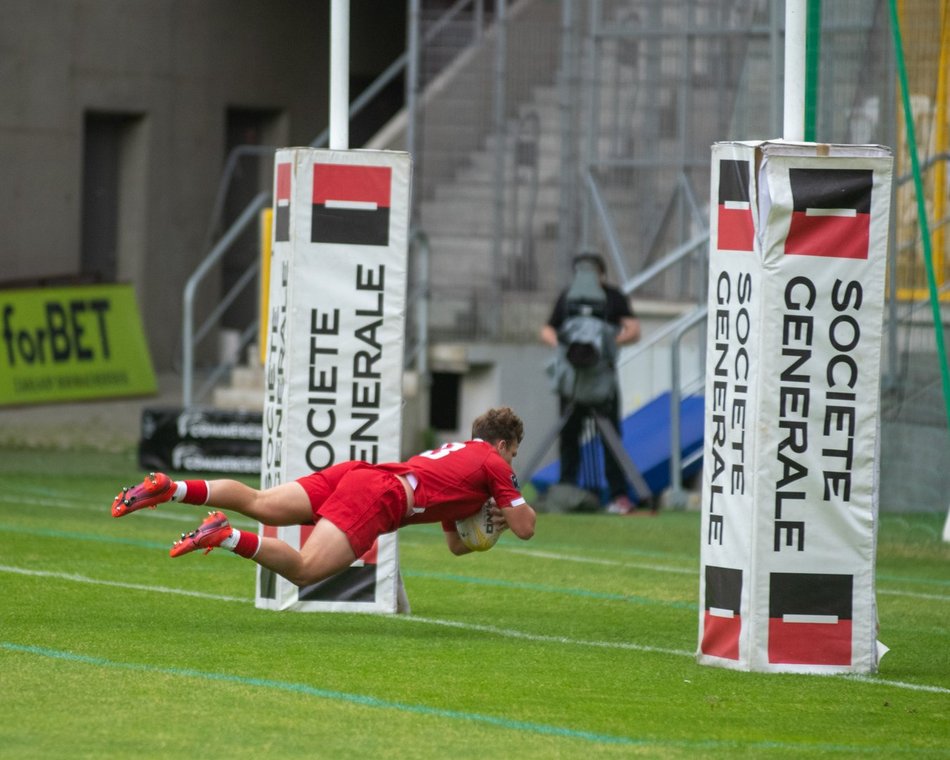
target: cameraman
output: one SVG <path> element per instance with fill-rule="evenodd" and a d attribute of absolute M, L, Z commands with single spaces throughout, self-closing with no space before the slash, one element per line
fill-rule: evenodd
<path fill-rule="evenodd" d="M 600 316 L 609 328 L 608 332 L 616 345 L 611 347 L 611 360 L 602 363 L 594 372 L 610 373 L 610 378 L 603 377 L 607 390 L 602 398 L 592 401 L 581 400 L 569 389 L 559 388 L 560 409 L 562 417 L 573 400 L 574 406 L 560 434 L 560 482 L 576 486 L 580 464 L 580 442 L 584 421 L 593 410 L 610 420 L 620 436 L 620 396 L 613 357 L 619 346 L 635 343 L 640 337 L 640 324 L 634 313 L 626 296 L 616 287 L 606 283 L 606 266 L 603 258 L 595 252 L 583 252 L 574 257 L 573 266 L 576 279 L 584 268 L 595 270 L 604 297 Z M 627 496 L 627 484 L 621 467 L 606 445 L 604 451 L 605 471 L 610 497 L 607 512 L 622 514 L 632 513 L 636 508 Z M 572 315 L 572 306 L 567 288 L 559 295 L 547 323 L 541 328 L 539 337 L 544 344 L 556 349 L 567 341 L 563 329 Z"/>

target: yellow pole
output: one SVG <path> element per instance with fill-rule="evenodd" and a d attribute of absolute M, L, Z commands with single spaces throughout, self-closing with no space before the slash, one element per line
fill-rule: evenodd
<path fill-rule="evenodd" d="M 935 153 L 940 154 L 948 151 L 948 67 L 950 67 L 950 12 L 944 2 L 941 8 L 941 38 L 935 110 Z M 944 284 L 947 259 L 946 238 L 947 194 L 946 188 L 947 160 L 941 160 L 934 166 L 934 213 L 935 225 L 933 241 L 935 278 L 939 288 Z"/>
<path fill-rule="evenodd" d="M 268 323 L 271 250 L 273 215 L 273 208 L 267 208 L 261 211 L 260 224 L 261 239 L 260 244 L 261 260 L 259 281 L 260 285 L 259 301 L 260 305 L 259 314 L 259 334 L 258 339 L 260 364 L 264 365 L 266 361 L 266 345 L 268 333 Z"/>
<path fill-rule="evenodd" d="M 904 187 L 898 187 L 896 200 L 897 207 L 896 222 L 896 237 L 897 249 L 894 253 L 897 257 L 897 266 L 895 270 L 898 282 L 897 297 L 902 300 L 910 300 L 915 297 L 916 289 L 916 284 L 911 274 L 915 267 L 909 267 L 904 263 L 906 258 L 900 254 L 904 242 L 903 235 L 908 225 L 905 222 L 905 207 L 909 190 Z M 897 142 L 895 160 L 896 176 L 902 176 L 905 172 L 905 157 L 907 153 L 905 120 L 900 113 L 896 114 L 897 121 Z M 906 0 L 897 0 L 897 13 L 902 25 L 906 20 Z M 901 110 L 904 108 L 900 93 L 900 83 L 895 79 L 896 94 L 895 100 Z"/>
<path fill-rule="evenodd" d="M 924 37 L 909 51 L 908 76 L 911 91 L 928 95 L 933 91 L 930 133 L 926 145 L 929 154 L 934 155 L 948 151 L 948 115 L 950 79 L 950 14 L 946 2 L 933 0 L 897 0 L 897 12 L 902 26 L 917 29 Z M 930 252 L 934 279 L 939 289 L 947 277 L 948 257 L 947 243 L 948 235 L 947 226 L 940 224 L 948 212 L 947 179 L 947 161 L 939 161 L 925 171 L 929 216 L 933 221 Z M 898 298 L 915 300 L 928 297 L 928 290 L 920 284 L 914 274 L 918 272 L 919 256 L 915 248 L 914 261 L 898 260 Z M 918 226 L 911 221 L 914 189 L 908 185 L 898 190 L 898 246 L 902 246 L 906 241 L 901 239 L 901 233 L 918 234 Z M 898 124 L 897 170 L 901 174 L 905 173 L 905 159 L 908 151 L 906 127 Z M 941 300 L 947 299 L 950 294 L 943 294 Z"/>

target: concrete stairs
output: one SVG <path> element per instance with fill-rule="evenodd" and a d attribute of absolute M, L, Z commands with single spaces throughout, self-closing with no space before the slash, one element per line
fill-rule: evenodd
<path fill-rule="evenodd" d="M 265 375 L 264 368 L 260 363 L 258 346 L 250 345 L 245 353 L 244 362 L 233 367 L 227 384 L 216 387 L 212 394 L 212 404 L 213 408 L 247 412 L 262 412 L 265 395 Z"/>

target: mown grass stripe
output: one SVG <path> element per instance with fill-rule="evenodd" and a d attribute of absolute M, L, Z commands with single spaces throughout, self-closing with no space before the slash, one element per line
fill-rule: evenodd
<path fill-rule="evenodd" d="M 257 687 L 299 694 L 366 707 L 391 710 L 427 716 L 483 723 L 506 729 L 536 734 L 581 740 L 603 744 L 642 745 L 650 743 L 646 740 L 580 730 L 559 726 L 515 720 L 489 715 L 389 700 L 368 695 L 324 689 L 304 684 L 185 668 L 167 667 L 120 661 L 29 645 L 22 645 L 10 642 L 0 642 L 0 647 L 8 651 L 99 667 L 174 676 Z"/>
<path fill-rule="evenodd" d="M 559 551 L 529 549 L 511 545 L 501 545 L 500 549 L 507 552 L 557 561 L 573 562 L 686 575 L 697 575 L 699 571 L 695 558 L 669 553 L 623 550 L 621 553 L 693 562 L 695 567 L 686 568 L 576 555 Z M 877 583 L 918 584 L 945 587 L 950 586 L 950 579 L 926 578 L 877 574 Z M 95 505 L 83 505 L 51 499 L 19 498 L 20 502 L 43 506 L 101 512 L 103 507 Z M 180 522 L 195 523 L 195 517 L 204 517 L 200 513 L 195 515 L 157 510 L 149 510 L 145 513 L 150 518 Z M 897 590 L 883 590 L 878 588 L 879 593 L 940 601 L 950 601 L 950 596 L 933 596 Z M 36 531 L 37 536 L 94 540 L 92 536 L 65 532 L 53 533 Z M 229 517 L 231 524 L 237 527 L 256 528 L 257 522 L 238 515 Z M 115 542 L 154 548 L 160 544 L 115 539 Z M 415 527 L 413 536 L 421 536 L 427 528 L 435 538 L 435 527 L 423 525 Z M 31 529 L 0 525 L 0 529 L 22 533 L 30 533 Z M 428 545 L 402 536 L 400 542 L 409 546 Z M 11 493 L 0 494 L 0 504 L 13 503 L 10 499 Z M 438 534 L 441 543 L 441 528 Z"/>
<path fill-rule="evenodd" d="M 235 684 L 291 693 L 376 709 L 393 710 L 403 713 L 485 724 L 508 730 L 530 734 L 583 741 L 599 744 L 647 747 L 678 747 L 698 749 L 724 749 L 735 748 L 841 752 L 866 754 L 872 752 L 890 756 L 910 751 L 904 747 L 875 747 L 807 742 L 688 740 L 670 740 L 632 737 L 606 734 L 561 726 L 517 720 L 490 715 L 390 700 L 369 695 L 324 689 L 306 684 L 233 674 L 110 660 L 104 658 L 12 642 L 0 642 L 0 648 L 13 653 L 25 654 L 96 667 L 196 679 L 213 682 Z"/>
<path fill-rule="evenodd" d="M 620 641 L 605 641 L 574 639 L 568 637 L 536 634 L 493 626 L 468 623 L 428 618 L 412 615 L 408 616 L 397 616 L 393 618 L 409 623 L 419 623 L 486 633 L 508 638 L 522 639 L 539 643 L 548 643 L 585 646 L 597 648 L 626 650 L 678 656 L 694 656 L 693 652 L 685 650 L 666 648 Z"/>
<path fill-rule="evenodd" d="M 909 583 L 940 586 L 945 587 L 950 586 L 950 579 L 910 577 L 906 576 L 897 576 L 886 574 L 877 574 L 877 580 L 898 583 Z"/>
<path fill-rule="evenodd" d="M 438 580 L 534 592 L 560 594 L 570 596 L 609 601 L 619 601 L 644 605 L 669 607 L 694 611 L 698 608 L 696 603 L 664 600 L 625 594 L 606 592 L 599 592 L 581 589 L 515 581 L 424 571 L 400 569 L 402 576 Z"/>
<path fill-rule="evenodd" d="M 698 567 L 684 568 L 642 563 L 567 554 L 549 551 L 515 548 L 508 547 L 507 551 L 514 554 L 518 554 L 543 559 L 551 559 L 556 561 L 569 562 L 635 569 L 698 576 Z"/>
<path fill-rule="evenodd" d="M 498 636 L 536 641 L 540 643 L 555 643 L 569 645 L 620 649 L 692 657 L 695 653 L 684 650 L 668 649 L 626 642 L 585 640 L 531 633 L 485 625 L 428 618 L 410 615 L 397 615 L 390 618 L 398 621 L 442 626 L 493 634 Z M 168 593 L 220 601 L 228 601 L 249 604 L 253 603 L 252 599 L 209 594 L 186 590 L 125 583 L 108 580 L 92 579 L 82 575 L 48 571 L 43 571 L 0 565 L 0 571 L 39 577 L 53 577 L 57 579 L 98 585 L 115 586 L 150 592 Z M 832 678 L 845 678 L 869 684 L 895 687 L 915 691 L 950 694 L 950 688 L 921 684 L 916 684 L 856 674 L 828 674 Z"/>
<path fill-rule="evenodd" d="M 536 634 L 476 624 L 427 618 L 409 615 L 392 617 L 397 620 L 490 633 L 503 637 L 516 638 L 544 643 L 553 643 L 603 648 L 614 648 L 682 656 L 692 656 L 692 652 L 624 642 L 587 640 L 580 640 L 563 637 Z M 188 590 L 91 578 L 79 574 L 27 569 L 0 565 L 0 571 L 27 576 L 51 578 L 67 581 L 150 592 L 175 594 L 204 599 L 252 604 L 254 599 L 211 594 Z"/>
<path fill-rule="evenodd" d="M 142 591 L 186 596 L 209 600 L 248 603 L 253 603 L 254 599 L 214 594 L 167 587 L 91 578 L 79 574 L 48 571 L 32 570 L 0 565 L 0 572 L 5 572 L 35 577 L 42 577 L 88 584 Z"/>
<path fill-rule="evenodd" d="M 913 598 L 931 601 L 950 602 L 950 596 L 946 595 L 930 594 L 877 588 L 877 593 L 883 595 Z"/>
<path fill-rule="evenodd" d="M 696 603 L 660 600 L 637 596 L 557 587 L 540 584 L 530 584 L 449 574 L 407 570 L 403 567 L 402 571 L 405 576 L 487 585 L 548 593 L 556 593 L 612 601 L 622 601 L 635 604 L 665 606 L 681 609 L 696 610 Z M 147 548 L 170 548 L 171 541 L 166 543 L 98 534 L 88 534 L 47 529 L 27 528 L 6 523 L 0 525 L 0 531 L 51 538 L 102 542 Z M 506 548 L 513 553 L 532 554 L 539 557 L 560 561 L 613 565 L 635 569 L 644 569 L 681 574 L 693 574 L 693 570 L 682 569 L 651 565 L 647 566 L 621 561 L 592 559 L 546 551 Z M 950 596 L 879 588 L 878 594 L 936 601 L 950 601 Z M 917 583 L 947 586 L 950 582 L 937 579 L 920 579 L 883 575 L 878 575 L 877 582 Z"/>
<path fill-rule="evenodd" d="M 111 518 L 110 507 L 101 504 L 79 503 L 69 500 L 48 499 L 31 497 L 15 497 L 15 501 L 11 499 L 11 493 L 0 494 L 0 505 L 10 504 L 16 507 L 27 505 L 94 513 Z M 169 511 L 167 507 L 163 509 L 149 509 L 138 512 L 139 516 L 148 515 L 149 519 L 167 520 L 178 522 L 194 522 L 196 517 L 203 518 L 205 506 L 200 506 L 198 510 L 192 513 Z M 231 524 L 251 527 L 256 527 L 259 523 L 241 515 L 232 514 L 228 516 Z"/>
<path fill-rule="evenodd" d="M 619 601 L 643 605 L 652 605 L 692 610 L 696 609 L 696 603 L 653 599 L 634 595 L 602 592 L 546 585 L 431 572 L 401 569 L 404 576 L 506 588 L 544 593 L 551 593 L 609 601 Z M 97 534 L 87 534 L 46 529 L 24 528 L 14 525 L 0 524 L 0 531 L 5 531 L 51 538 L 59 538 L 84 541 L 97 541 L 149 548 L 169 549 L 171 542 L 163 543 Z"/>
<path fill-rule="evenodd" d="M 99 534 L 88 534 L 50 529 L 24 528 L 16 525 L 0 524 L 0 532 L 70 540 L 119 544 L 145 548 L 159 548 L 170 549 L 172 541 L 162 543 L 145 540 Z"/>

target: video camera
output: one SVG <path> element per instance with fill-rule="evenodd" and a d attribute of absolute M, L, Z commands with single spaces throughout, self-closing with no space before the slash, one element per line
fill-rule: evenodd
<path fill-rule="evenodd" d="M 607 298 L 600 281 L 605 267 L 598 254 L 582 253 L 574 258 L 574 277 L 565 297 L 566 316 L 559 333 L 560 342 L 566 346 L 566 358 L 574 368 L 593 368 L 599 363 L 609 342 L 604 340 L 606 334 L 612 338 L 606 319 Z"/>

